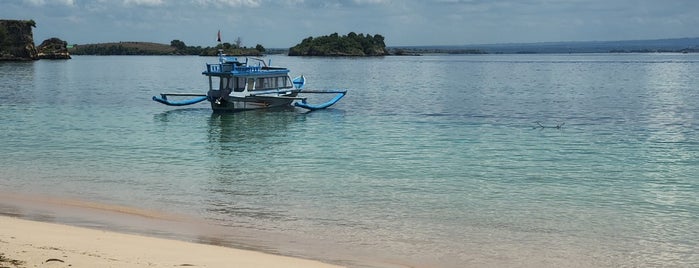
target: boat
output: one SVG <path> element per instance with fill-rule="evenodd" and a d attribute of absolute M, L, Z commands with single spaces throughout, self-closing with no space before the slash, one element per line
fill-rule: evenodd
<path fill-rule="evenodd" d="M 247 58 L 243 61 L 235 57 L 225 55 L 219 50 L 218 63 L 206 64 L 206 69 L 201 73 L 208 77 L 208 93 L 162 93 L 158 96 L 153 96 L 152 100 L 170 106 L 182 106 L 191 105 L 208 100 L 214 112 L 231 112 L 289 106 L 294 106 L 312 111 L 328 108 L 336 103 L 347 94 L 347 90 L 305 90 L 306 78 L 302 75 L 293 79 L 289 76 L 290 70 L 283 67 L 273 67 L 262 59 L 256 58 Z M 324 103 L 316 104 L 308 104 L 306 94 L 336 94 L 333 98 Z M 193 97 L 185 100 L 173 100 L 167 97 Z"/>

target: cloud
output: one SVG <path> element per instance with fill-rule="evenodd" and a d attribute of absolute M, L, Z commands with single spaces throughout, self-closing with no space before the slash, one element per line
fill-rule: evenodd
<path fill-rule="evenodd" d="M 390 2 L 387 0 L 353 0 L 354 3 L 358 5 L 375 4 L 385 4 Z"/>
<path fill-rule="evenodd" d="M 160 6 L 164 4 L 164 1 L 162 0 L 124 0 L 123 3 L 128 6 L 134 5 L 137 6 Z"/>
<path fill-rule="evenodd" d="M 24 2 L 34 6 L 55 5 L 75 6 L 75 0 L 25 0 L 26 1 Z"/>
<path fill-rule="evenodd" d="M 202 6 L 211 6 L 220 7 L 224 6 L 235 7 L 258 7 L 262 5 L 262 0 L 194 0 L 192 1 Z"/>

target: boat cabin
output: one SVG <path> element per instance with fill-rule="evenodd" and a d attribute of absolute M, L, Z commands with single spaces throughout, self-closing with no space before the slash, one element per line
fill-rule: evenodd
<path fill-rule="evenodd" d="M 217 90 L 229 92 L 230 96 L 243 97 L 252 94 L 259 94 L 267 92 L 277 92 L 290 90 L 295 87 L 289 75 L 289 70 L 285 68 L 269 67 L 262 60 L 260 65 L 256 66 L 249 66 L 247 61 L 242 63 L 236 60 L 232 61 L 228 57 L 226 61 L 216 64 L 207 64 L 207 69 L 203 74 L 207 76 L 209 80 L 209 90 L 213 91 Z"/>

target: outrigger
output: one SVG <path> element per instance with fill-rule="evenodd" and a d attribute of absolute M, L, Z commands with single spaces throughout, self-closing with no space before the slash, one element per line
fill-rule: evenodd
<path fill-rule="evenodd" d="M 302 75 L 293 79 L 289 76 L 289 69 L 281 67 L 270 67 L 264 60 L 256 58 L 246 58 L 244 62 L 239 61 L 236 57 L 226 56 L 219 51 L 219 63 L 206 64 L 206 70 L 201 73 L 208 77 L 209 89 L 206 94 L 190 93 L 161 93 L 159 97 L 153 95 L 152 100 L 171 106 L 184 106 L 198 103 L 207 100 L 211 103 L 211 108 L 215 111 L 239 111 L 286 106 L 292 105 L 312 111 L 330 107 L 346 95 L 347 90 L 329 90 L 325 91 L 313 90 L 304 90 L 307 79 Z M 300 93 L 307 94 L 336 94 L 334 98 L 324 103 L 314 105 L 307 102 L 307 98 L 299 96 Z M 169 96 L 186 97 L 196 97 L 187 100 L 175 101 L 168 99 Z"/>

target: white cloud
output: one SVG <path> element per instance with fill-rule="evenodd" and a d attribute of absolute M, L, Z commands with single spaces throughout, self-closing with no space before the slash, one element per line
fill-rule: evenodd
<path fill-rule="evenodd" d="M 162 0 L 124 0 L 123 4 L 128 5 L 147 6 L 159 6 L 164 4 L 164 1 Z"/>
<path fill-rule="evenodd" d="M 389 2 L 389 0 L 354 0 L 354 3 L 358 5 L 369 4 L 384 4 Z"/>
<path fill-rule="evenodd" d="M 75 0 L 25 0 L 25 3 L 36 6 L 51 5 L 57 5 L 74 6 L 75 4 Z"/>
<path fill-rule="evenodd" d="M 261 4 L 262 0 L 193 0 L 193 2 L 197 3 L 203 6 L 210 6 L 223 7 L 221 6 L 238 7 L 242 6 L 245 7 L 259 7 Z"/>

